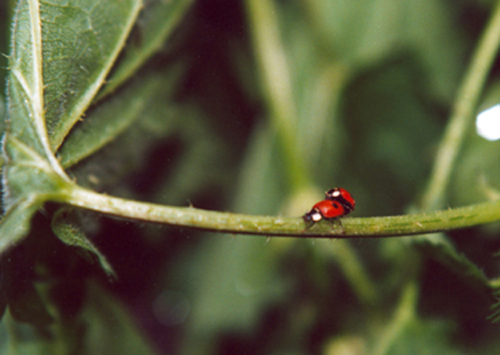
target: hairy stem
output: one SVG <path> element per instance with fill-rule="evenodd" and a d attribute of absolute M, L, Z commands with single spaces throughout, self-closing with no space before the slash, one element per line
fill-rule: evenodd
<path fill-rule="evenodd" d="M 275 216 L 261 216 L 229 213 L 204 210 L 191 207 L 174 207 L 133 201 L 101 194 L 75 186 L 54 197 L 51 200 L 120 217 L 171 225 L 213 231 L 241 234 L 251 234 L 267 236 L 284 236 L 338 238 L 354 237 L 359 238 L 391 237 L 451 230 L 479 225 L 500 220 L 500 201 L 483 203 L 464 207 L 433 212 L 399 216 L 360 218 L 344 218 L 340 220 L 324 221 L 308 227 L 301 218 L 295 218 Z"/>

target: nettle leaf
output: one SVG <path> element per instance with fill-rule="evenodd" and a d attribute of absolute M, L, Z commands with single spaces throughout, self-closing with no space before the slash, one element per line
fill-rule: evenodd
<path fill-rule="evenodd" d="M 29 229 L 29 223 L 33 214 L 38 210 L 45 201 L 65 188 L 69 184 L 66 177 L 59 175 L 45 159 L 28 146 L 13 136 L 7 136 L 4 143 L 4 154 L 5 164 L 3 168 L 4 189 L 3 200 L 5 211 L 0 228 L 0 253 L 25 235 Z"/>
<path fill-rule="evenodd" d="M 466 279 L 469 283 L 477 288 L 490 288 L 494 287 L 493 281 L 488 279 L 483 270 L 481 269 L 464 255 L 459 253 L 452 243 L 442 234 L 432 234 L 428 235 L 424 235 L 412 238 L 411 242 L 425 254 L 437 260 L 446 266 L 458 275 L 466 275 Z"/>
<path fill-rule="evenodd" d="M 125 48 L 118 66 L 116 67 L 108 81 L 108 83 L 99 94 L 98 99 L 103 97 L 114 91 L 121 84 L 135 73 L 152 55 L 162 48 L 167 38 L 174 30 L 189 8 L 193 0 L 151 0 L 145 2 L 144 7 L 137 21 L 137 26 L 131 36 L 130 44 Z"/>
<path fill-rule="evenodd" d="M 148 103 L 153 92 L 158 89 L 162 82 L 159 77 L 150 77 L 126 89 L 123 95 L 116 97 L 97 108 L 89 117 L 86 117 L 76 130 L 70 134 L 59 151 L 59 155 L 61 158 L 61 164 L 66 168 L 73 165 L 92 154 L 114 139 L 135 121 Z"/>
<path fill-rule="evenodd" d="M 79 247 L 88 252 L 89 252 L 97 257 L 102 267 L 109 276 L 116 276 L 114 270 L 105 257 L 90 241 L 80 227 L 80 223 L 77 215 L 69 208 L 61 208 L 54 216 L 52 222 L 52 229 L 59 239 L 68 245 Z"/>
<path fill-rule="evenodd" d="M 14 16 L 12 48 L 9 60 L 10 73 L 7 85 L 8 100 L 7 123 L 7 131 L 3 141 L 4 164 L 3 169 L 3 201 L 4 215 L 0 229 L 0 253 L 27 233 L 31 217 L 46 199 L 70 182 L 51 151 L 48 137 L 45 127 L 45 118 L 44 114 L 41 39 L 41 30 L 39 12 L 39 4 L 34 0 L 30 2 L 20 1 Z"/>
<path fill-rule="evenodd" d="M 43 3 L 41 8 L 43 28 L 43 69 L 45 85 L 45 97 L 47 126 L 52 147 L 56 148 L 60 146 L 65 136 L 86 110 L 107 76 L 125 42 L 142 6 L 142 0 L 103 1 L 99 0 L 80 0 L 71 2 L 63 1 L 53 1 L 49 3 Z"/>
<path fill-rule="evenodd" d="M 124 0 L 119 2 L 85 1 L 63 1 L 41 2 L 37 0 L 19 0 L 13 18 L 11 52 L 9 56 L 9 75 L 7 83 L 8 105 L 6 116 L 7 127 L 3 142 L 3 202 L 4 214 L 0 228 L 0 252 L 14 244 L 28 232 L 32 215 L 48 200 L 56 200 L 74 188 L 74 184 L 64 171 L 52 150 L 61 144 L 64 138 L 86 109 L 103 83 L 125 42 L 142 6 L 142 0 Z"/>
<path fill-rule="evenodd" d="M 83 121 L 80 128 L 89 134 L 84 136 L 79 134 L 78 140 L 82 140 L 81 152 L 75 147 L 77 138 L 72 138 L 81 129 L 77 127 L 70 134 L 59 152 L 63 165 L 81 186 L 91 187 L 99 190 L 104 189 L 111 194 L 115 187 L 122 192 L 125 184 L 118 184 L 126 176 L 140 168 L 145 164 L 145 156 L 160 142 L 175 134 L 176 123 L 180 118 L 184 119 L 185 115 L 179 112 L 179 107 L 171 102 L 168 98 L 168 92 L 167 84 L 163 83 L 162 88 L 146 99 L 143 110 L 137 112 L 135 117 L 129 117 L 127 123 L 129 127 L 121 133 L 115 132 L 116 136 L 113 140 L 87 158 L 82 154 L 86 151 L 92 149 L 92 145 L 100 142 L 89 136 L 92 132 L 97 130 L 98 123 L 91 123 L 103 117 L 100 112 L 108 110 L 107 105 L 118 107 L 117 117 L 126 112 L 119 109 L 120 105 L 127 106 L 124 100 L 127 96 L 128 89 L 124 91 L 124 97 L 116 96 L 102 104 Z M 138 100 L 145 99 L 141 93 L 137 93 Z"/>
<path fill-rule="evenodd" d="M 492 314 L 487 318 L 493 321 L 492 322 L 496 323 L 500 322 L 500 288 L 497 288 L 497 289 L 494 294 L 494 295 L 496 299 L 496 303 L 495 303 L 489 308 L 492 310 Z"/>
<path fill-rule="evenodd" d="M 9 137 L 15 137 L 47 161 L 51 155 L 45 124 L 43 89 L 41 38 L 41 28 L 38 1 L 20 1 L 15 13 L 13 23 L 11 53 L 9 57 L 9 63 L 10 73 L 7 86 L 8 100 L 8 110 L 7 114 L 8 132 L 5 144 L 7 144 Z"/>

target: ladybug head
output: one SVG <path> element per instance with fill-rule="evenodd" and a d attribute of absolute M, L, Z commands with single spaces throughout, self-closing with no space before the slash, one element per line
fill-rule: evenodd
<path fill-rule="evenodd" d="M 314 223 L 318 222 L 323 219 L 323 217 L 321 213 L 318 208 L 313 208 L 312 210 L 307 213 L 303 216 L 304 221 L 308 223 L 310 222 Z"/>
<path fill-rule="evenodd" d="M 330 200 L 339 202 L 344 208 L 346 212 L 344 213 L 347 214 L 351 212 L 355 209 L 355 201 L 349 192 L 342 188 L 334 188 L 325 192 L 325 197 Z"/>
<path fill-rule="evenodd" d="M 331 199 L 337 199 L 342 196 L 342 192 L 340 188 L 335 188 L 331 189 L 326 192 L 325 193 L 325 197 Z"/>

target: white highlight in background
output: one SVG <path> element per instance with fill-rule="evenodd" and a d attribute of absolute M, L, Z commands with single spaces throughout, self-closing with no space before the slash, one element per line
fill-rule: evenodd
<path fill-rule="evenodd" d="M 488 140 L 492 141 L 500 139 L 500 105 L 496 105 L 492 107 L 479 113 L 476 119 L 476 129 L 478 134 L 482 137 Z"/>

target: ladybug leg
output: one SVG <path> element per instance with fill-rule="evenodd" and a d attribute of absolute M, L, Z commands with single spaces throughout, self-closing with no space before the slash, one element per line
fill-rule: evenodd
<path fill-rule="evenodd" d="M 305 227 L 303 230 L 303 231 L 307 231 L 310 228 L 315 224 L 315 222 L 311 222 L 305 221 L 306 226 Z"/>
<path fill-rule="evenodd" d="M 336 218 L 332 219 L 332 230 L 335 226 L 335 224 L 338 224 L 342 230 L 342 234 L 344 235 L 345 234 L 345 230 L 342 224 L 342 222 L 340 218 Z"/>
<path fill-rule="evenodd" d="M 321 213 L 317 208 L 313 208 L 312 210 L 307 213 L 302 217 L 306 225 L 304 231 L 308 229 L 321 220 L 323 217 Z"/>

